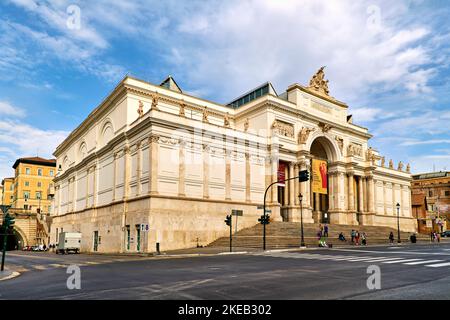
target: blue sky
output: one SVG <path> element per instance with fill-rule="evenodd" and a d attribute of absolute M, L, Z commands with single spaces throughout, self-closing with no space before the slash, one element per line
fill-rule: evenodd
<path fill-rule="evenodd" d="M 450 76 L 449 67 L 450 45 L 450 5 L 444 0 L 416 1 L 285 0 L 191 1 L 67 1 L 7 0 L 0 3 L 0 156 L 0 177 L 11 176 L 13 161 L 19 157 L 38 155 L 49 158 L 55 148 L 99 103 L 127 73 L 157 84 L 170 73 L 184 90 L 200 97 L 225 103 L 242 93 L 266 81 L 271 81 L 278 92 L 283 92 L 292 82 L 306 84 L 319 66 L 326 65 L 331 95 L 349 104 L 355 123 L 368 127 L 374 136 L 370 144 L 389 159 L 411 163 L 413 172 L 450 169 Z"/>

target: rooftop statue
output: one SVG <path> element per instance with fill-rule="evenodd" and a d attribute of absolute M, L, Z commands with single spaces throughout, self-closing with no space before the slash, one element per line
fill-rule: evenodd
<path fill-rule="evenodd" d="M 322 66 L 312 78 L 310 81 L 308 89 L 311 89 L 320 93 L 324 94 L 328 96 L 329 94 L 328 84 L 329 80 L 325 80 L 325 76 L 324 71 L 325 66 Z"/>

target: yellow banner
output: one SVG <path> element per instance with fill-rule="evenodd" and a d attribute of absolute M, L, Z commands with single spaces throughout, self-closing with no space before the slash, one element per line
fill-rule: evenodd
<path fill-rule="evenodd" d="M 327 194 L 327 162 L 325 161 L 312 159 L 312 189 L 314 193 L 325 194 Z"/>

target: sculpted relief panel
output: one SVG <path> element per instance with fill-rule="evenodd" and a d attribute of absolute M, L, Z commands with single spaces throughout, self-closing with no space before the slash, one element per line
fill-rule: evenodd
<path fill-rule="evenodd" d="M 347 155 L 350 156 L 355 156 L 362 157 L 363 153 L 362 145 L 354 143 L 350 143 L 347 150 Z"/>
<path fill-rule="evenodd" d="M 294 127 L 292 124 L 284 122 L 279 120 L 275 120 L 273 124 L 272 123 L 272 128 L 276 134 L 291 138 L 294 138 Z"/>

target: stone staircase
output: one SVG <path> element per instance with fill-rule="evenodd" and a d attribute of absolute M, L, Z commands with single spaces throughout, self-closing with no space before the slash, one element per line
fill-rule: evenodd
<path fill-rule="evenodd" d="M 350 234 L 352 229 L 358 230 L 360 233 L 365 232 L 367 237 L 367 244 L 389 244 L 388 238 L 391 231 L 394 233 L 395 243 L 397 242 L 397 230 L 389 227 L 371 226 L 329 225 L 329 236 L 327 242 L 336 245 L 340 245 L 351 244 L 351 238 Z M 271 222 L 266 228 L 266 249 L 274 249 L 299 247 L 301 242 L 300 231 L 300 223 L 288 222 Z M 252 227 L 244 229 L 233 234 L 233 246 L 243 248 L 262 248 L 262 241 L 263 227 L 260 223 Z M 318 240 L 316 235 L 319 229 L 319 224 L 304 224 L 304 235 L 306 246 L 318 246 Z M 209 244 L 208 247 L 225 247 L 229 246 L 229 237 L 222 237 Z M 401 232 L 401 238 L 402 242 L 410 242 L 409 238 L 411 233 L 405 232 Z M 429 241 L 429 235 L 417 234 L 417 242 Z M 340 232 L 343 232 L 347 242 L 342 242 L 337 239 Z"/>

